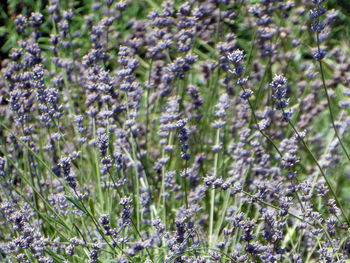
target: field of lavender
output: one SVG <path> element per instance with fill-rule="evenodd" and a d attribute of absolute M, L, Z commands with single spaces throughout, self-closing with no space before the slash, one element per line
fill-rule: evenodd
<path fill-rule="evenodd" d="M 217 262 L 293 262 L 350 262 L 350 27 L 350 4 L 345 0 L 174 0 L 80 1 L 58 0 L 11 0 L 0 6 L 1 77 L 0 84 L 0 262 L 126 263 Z"/>

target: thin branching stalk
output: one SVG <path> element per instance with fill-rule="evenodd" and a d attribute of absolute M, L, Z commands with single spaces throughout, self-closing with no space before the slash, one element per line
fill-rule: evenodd
<path fill-rule="evenodd" d="M 305 141 L 302 136 L 300 136 L 299 132 L 298 132 L 293 123 L 289 120 L 289 124 L 292 128 L 296 134 L 298 138 L 302 143 L 305 149 L 308 153 L 318 168 L 321 174 L 325 180 L 328 187 L 332 195 L 335 200 L 337 205 L 340 209 L 343 216 L 348 226 L 350 227 L 350 222 L 339 200 L 337 195 L 333 189 L 329 180 L 316 158 L 307 145 Z"/>
<path fill-rule="evenodd" d="M 318 59 L 319 66 L 321 75 L 322 83 L 323 88 L 327 99 L 327 103 L 329 111 L 331 122 L 336 136 L 339 142 L 344 153 L 349 161 L 350 161 L 350 156 L 338 132 L 338 130 L 335 123 L 335 119 L 331 104 L 330 97 L 327 88 L 325 80 L 325 76 L 323 68 L 322 59 Z M 318 54 L 321 54 L 320 41 L 319 36 L 319 32 L 316 33 L 317 50 Z M 320 6 L 318 3 L 318 8 L 320 8 Z"/>

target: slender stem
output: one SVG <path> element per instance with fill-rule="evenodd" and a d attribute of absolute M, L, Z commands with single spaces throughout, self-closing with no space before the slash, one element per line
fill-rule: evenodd
<path fill-rule="evenodd" d="M 101 202 L 103 202 L 103 194 L 101 184 L 101 175 L 99 165 L 99 160 L 96 148 L 94 150 L 95 166 L 95 170 L 97 182 L 97 191 L 100 203 Z M 92 120 L 93 128 L 93 136 L 95 142 L 96 140 L 96 120 L 93 116 Z"/>
<path fill-rule="evenodd" d="M 158 209 L 159 209 L 161 201 L 163 202 L 163 219 L 165 228 L 165 230 L 167 226 L 166 221 L 167 214 L 166 203 L 166 199 L 164 194 L 165 192 L 165 177 L 166 169 L 165 164 L 162 164 L 162 176 L 161 189 L 158 201 Z M 172 144 L 173 131 L 170 131 L 168 138 L 168 146 L 171 146 Z M 162 152 L 162 159 L 168 158 L 168 157 L 163 147 Z"/>
<path fill-rule="evenodd" d="M 269 136 L 267 135 L 261 130 L 257 121 L 257 117 L 256 117 L 254 108 L 249 98 L 247 100 L 249 105 L 251 109 L 253 118 L 256 125 L 257 130 L 268 140 L 278 153 L 282 158 L 282 153 L 280 152 L 278 148 Z M 242 86 L 243 91 L 245 92 L 245 88 Z"/>
<path fill-rule="evenodd" d="M 136 206 L 135 204 L 137 223 L 137 230 L 140 230 L 140 222 L 141 218 L 140 209 L 140 195 L 139 178 L 137 165 L 135 149 L 133 134 L 131 128 L 130 131 L 130 142 L 132 150 L 132 154 L 134 162 L 134 167 L 133 165 L 135 175 L 135 179 L 136 183 L 134 186 L 134 195 L 136 195 L 136 201 L 135 199 Z M 126 101 L 127 117 L 130 118 L 130 110 L 128 100 L 128 94 L 129 93 L 125 92 Z"/>
<path fill-rule="evenodd" d="M 243 190 L 241 190 L 242 193 L 265 205 L 275 209 L 278 211 L 281 210 L 280 208 L 276 206 L 264 201 L 261 199 L 256 197 L 252 194 Z M 288 216 L 289 215 L 295 218 L 300 221 L 310 225 L 312 226 L 312 224 L 304 220 L 300 217 L 290 212 L 288 212 Z"/>
<path fill-rule="evenodd" d="M 211 193 L 210 205 L 209 232 L 209 246 L 212 246 L 213 240 L 213 233 L 214 217 L 215 197 L 215 189 L 214 184 L 212 187 L 211 185 L 211 189 L 210 193 Z M 215 179 L 217 175 L 218 163 L 218 159 L 219 151 L 215 152 L 214 161 L 214 177 Z M 218 128 L 216 132 L 216 144 L 217 146 L 220 142 L 220 128 Z"/>
<path fill-rule="evenodd" d="M 348 152 L 346 149 L 346 148 L 341 139 L 335 124 L 335 120 L 333 111 L 331 105 L 331 103 L 327 88 L 326 86 L 324 72 L 322 63 L 321 59 L 317 62 L 319 62 L 320 71 L 322 80 L 323 87 L 326 95 L 328 108 L 329 110 L 331 120 L 334 131 L 337 138 L 338 139 L 343 151 L 345 154 L 348 160 L 350 161 L 350 157 Z M 319 33 L 317 33 L 317 45 L 319 55 L 321 51 L 321 49 L 320 51 L 319 38 Z"/>
<path fill-rule="evenodd" d="M 147 91 L 146 92 L 146 122 L 145 139 L 145 148 L 147 152 L 148 150 L 148 134 L 150 109 L 149 111 L 150 103 L 149 99 L 150 95 L 150 90 L 152 69 L 153 63 L 153 59 L 151 59 L 149 71 L 148 78 L 148 87 L 146 87 Z M 146 155 L 146 158 L 148 158 L 148 155 Z"/>
<path fill-rule="evenodd" d="M 219 222 L 216 227 L 215 233 L 215 237 L 216 235 L 218 238 L 220 230 L 225 218 L 227 209 L 228 207 L 230 196 L 230 190 L 226 190 L 224 198 L 223 211 L 221 212 L 221 216 L 219 220 Z"/>
<path fill-rule="evenodd" d="M 330 182 L 319 163 L 316 158 L 307 145 L 304 140 L 300 135 L 299 133 L 291 121 L 289 119 L 289 123 L 292 128 L 296 134 L 298 138 L 302 143 L 308 153 L 318 168 L 321 174 L 325 180 L 328 187 L 335 200 L 337 205 L 340 209 L 342 214 L 345 219 L 348 226 L 350 227 L 350 222 L 344 211 L 336 194 L 332 187 Z M 284 112 L 283 108 L 282 111 Z"/>
<path fill-rule="evenodd" d="M 333 249 L 334 249 L 334 245 L 332 240 L 327 230 L 318 219 L 312 216 L 311 217 L 323 230 Z M 300 204 L 303 212 L 304 213 L 306 212 L 301 200 L 301 199 L 296 191 L 296 196 L 298 200 L 299 204 Z M 336 254 L 336 256 L 338 259 L 339 260 L 338 254 Z"/>

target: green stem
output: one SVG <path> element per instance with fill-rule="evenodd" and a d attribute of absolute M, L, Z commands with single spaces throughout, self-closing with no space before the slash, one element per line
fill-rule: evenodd
<path fill-rule="evenodd" d="M 210 191 L 211 194 L 210 199 L 210 216 L 209 221 L 209 246 L 212 246 L 213 240 L 213 234 L 214 216 L 215 197 L 215 187 L 213 186 L 211 186 L 211 190 Z M 217 175 L 218 163 L 218 157 L 219 153 L 217 152 L 215 152 L 214 161 L 214 179 Z M 216 144 L 217 146 L 220 142 L 220 128 L 218 128 L 216 132 Z"/>
<path fill-rule="evenodd" d="M 349 154 L 344 145 L 336 127 L 335 122 L 334 114 L 331 105 L 331 103 L 327 88 L 326 86 L 324 72 L 322 63 L 321 59 L 317 62 L 319 62 L 320 71 L 322 80 L 323 87 L 326 95 L 328 108 L 329 110 L 331 120 L 333 128 L 335 132 L 335 134 L 338 139 L 342 149 L 346 156 L 349 161 L 350 161 L 350 157 Z M 318 53 L 320 54 L 319 35 L 317 32 L 317 43 Z"/>
<path fill-rule="evenodd" d="M 253 118 L 255 123 L 257 127 L 256 127 L 259 132 L 268 140 L 278 153 L 282 158 L 282 154 L 269 136 L 264 133 L 260 128 L 258 124 L 257 117 L 256 117 L 254 108 L 249 98 L 247 99 L 250 109 L 251 109 Z M 242 88 L 245 93 L 245 90 L 243 86 L 242 87 Z"/>
<path fill-rule="evenodd" d="M 141 214 L 140 211 L 140 192 L 138 171 L 136 157 L 135 147 L 133 135 L 131 129 L 130 130 L 130 141 L 132 153 L 132 159 L 134 162 L 133 169 L 134 167 L 134 174 L 136 183 L 134 186 L 134 195 L 136 195 L 135 205 L 136 213 L 137 227 L 137 231 L 141 230 L 140 229 Z M 128 100 L 128 95 L 126 91 L 125 93 L 126 101 L 127 117 L 130 118 L 130 110 Z"/>
<path fill-rule="evenodd" d="M 146 122 L 145 139 L 145 148 L 148 153 L 148 134 L 150 111 L 149 109 L 150 105 L 149 99 L 150 95 L 150 90 L 151 86 L 147 87 L 146 96 Z M 149 72 L 148 79 L 148 85 L 151 85 L 151 77 L 153 62 L 153 60 L 151 59 Z M 147 161 L 148 159 L 148 155 L 146 155 Z"/>
<path fill-rule="evenodd" d="M 332 187 L 330 182 L 319 163 L 316 158 L 307 145 L 304 140 L 300 135 L 299 133 L 291 121 L 289 119 L 289 123 L 296 134 L 298 138 L 302 143 L 304 147 L 314 162 L 318 168 L 321 174 L 325 180 L 328 187 L 331 193 L 335 200 L 337 205 L 340 209 L 343 216 L 347 224 L 349 228 L 350 226 L 350 222 L 347 216 L 346 215 L 344 210 L 340 203 L 336 194 Z M 282 110 L 284 114 L 284 110 L 282 108 Z"/>

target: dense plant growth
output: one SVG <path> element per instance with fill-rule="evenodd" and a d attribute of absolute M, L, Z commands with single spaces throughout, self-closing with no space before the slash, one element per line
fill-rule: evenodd
<path fill-rule="evenodd" d="M 0 262 L 245 262 L 346 262 L 350 251 L 350 175 L 349 171 L 350 157 L 350 77 L 349 30 L 346 3 L 321 0 L 217 0 L 161 1 L 157 0 L 113 1 L 38 1 L 9 1 L 1 7 L 2 52 L 0 90 Z"/>

